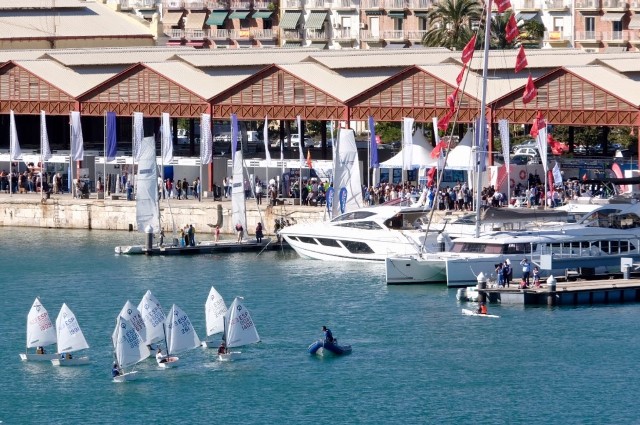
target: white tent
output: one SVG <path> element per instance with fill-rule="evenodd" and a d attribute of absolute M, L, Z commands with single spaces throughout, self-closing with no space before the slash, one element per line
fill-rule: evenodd
<path fill-rule="evenodd" d="M 412 168 L 429 168 L 437 165 L 437 158 L 435 159 L 431 158 L 431 153 L 433 149 L 431 145 L 426 139 L 423 133 L 422 129 L 418 128 L 413 135 L 413 142 L 411 146 L 412 152 L 411 158 L 412 160 Z M 403 152 L 399 151 L 395 156 L 384 162 L 380 163 L 380 168 L 403 168 Z"/>
<path fill-rule="evenodd" d="M 445 167 L 448 170 L 458 170 L 473 171 L 475 162 L 472 154 L 473 132 L 470 128 L 458 145 L 449 153 Z"/>

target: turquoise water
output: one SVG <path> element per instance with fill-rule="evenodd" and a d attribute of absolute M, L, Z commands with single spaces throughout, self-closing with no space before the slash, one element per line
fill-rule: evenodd
<path fill-rule="evenodd" d="M 142 241 L 137 234 L 0 228 L 0 280 L 3 290 L 1 359 L 6 368 L 0 382 L 0 421 L 5 424 L 42 422 L 47 424 L 170 423 L 244 422 L 257 424 L 319 422 L 383 424 L 462 423 L 555 423 L 564 424 L 639 423 L 640 411 L 636 398 L 640 391 L 638 320 L 639 304 L 554 309 L 490 306 L 490 312 L 502 316 L 496 319 L 461 316 L 454 291 L 441 286 L 389 287 L 384 282 L 384 267 L 359 264 L 336 264 L 303 260 L 291 252 L 183 257 L 120 257 L 113 255 L 113 246 Z M 140 364 L 141 381 L 114 385 L 109 377 L 112 358 L 110 338 L 116 316 L 128 298 L 136 305 L 148 288 L 155 294 L 167 312 L 173 302 L 185 310 L 204 340 L 204 301 L 212 284 L 229 304 L 235 295 L 243 295 L 262 339 L 260 344 L 243 348 L 243 359 L 230 363 L 217 363 L 214 350 L 197 349 L 180 355 L 184 363 L 173 370 L 158 370 L 152 359 Z M 21 363 L 18 354 L 24 350 L 26 314 L 37 295 L 54 319 L 64 301 L 74 312 L 90 346 L 91 366 L 58 369 L 49 364 Z M 318 358 L 307 355 L 306 347 L 320 336 L 325 323 L 341 342 L 353 345 L 353 354 L 338 358 Z"/>

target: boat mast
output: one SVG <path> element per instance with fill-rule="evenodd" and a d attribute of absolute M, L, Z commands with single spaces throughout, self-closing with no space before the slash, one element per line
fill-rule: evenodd
<path fill-rule="evenodd" d="M 478 144 L 476 147 L 476 154 L 475 158 L 476 164 L 476 209 L 475 238 L 479 237 L 480 233 L 480 224 L 481 192 L 482 174 L 480 156 L 488 154 L 479 146 L 485 146 L 486 128 L 486 97 L 487 85 L 488 63 L 488 54 L 490 42 L 491 12 L 491 0 L 487 0 L 485 4 L 486 8 L 485 31 L 483 57 L 482 84 L 482 92 L 480 114 L 479 127 L 476 131 L 481 132 L 477 136 Z"/>

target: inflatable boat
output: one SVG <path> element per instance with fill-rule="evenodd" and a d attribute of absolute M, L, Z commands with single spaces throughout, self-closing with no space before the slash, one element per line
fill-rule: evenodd
<path fill-rule="evenodd" d="M 309 346 L 308 350 L 310 354 L 315 355 L 313 354 L 324 355 L 330 353 L 334 355 L 343 355 L 351 353 L 352 350 L 350 345 L 341 345 L 337 344 L 337 340 L 331 343 L 327 342 L 323 340 L 317 340 Z"/>

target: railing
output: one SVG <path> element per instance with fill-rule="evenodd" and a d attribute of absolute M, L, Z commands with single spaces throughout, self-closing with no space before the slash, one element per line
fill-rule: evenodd
<path fill-rule="evenodd" d="M 249 10 L 251 7 L 251 2 L 246 0 L 231 0 L 230 4 L 230 8 L 233 9 Z"/>
<path fill-rule="evenodd" d="M 364 9 L 382 9 L 383 7 L 383 0 L 363 0 L 360 6 Z"/>
<path fill-rule="evenodd" d="M 620 9 L 625 10 L 628 8 L 628 4 L 626 1 L 622 0 L 603 0 L 602 5 L 603 8 L 608 9 Z"/>
<path fill-rule="evenodd" d="M 576 31 L 576 40 L 599 40 L 600 34 L 594 31 Z"/>
<path fill-rule="evenodd" d="M 386 10 L 387 9 L 406 9 L 408 6 L 406 1 L 404 0 L 385 0 L 384 2 Z"/>
<path fill-rule="evenodd" d="M 236 29 L 228 30 L 229 32 L 229 37 L 232 39 L 249 39 L 251 36 L 251 30 L 248 28 L 244 29 Z"/>
<path fill-rule="evenodd" d="M 284 0 L 283 3 L 284 8 L 291 9 L 299 9 L 303 8 L 303 4 L 302 0 Z"/>
<path fill-rule="evenodd" d="M 522 5 L 521 9 L 532 10 L 539 10 L 540 8 L 540 1 L 542 0 L 522 0 Z"/>
<path fill-rule="evenodd" d="M 392 40 L 405 39 L 404 31 L 400 30 L 388 30 L 383 32 L 383 38 L 388 40 Z"/>
<path fill-rule="evenodd" d="M 191 40 L 197 39 L 201 40 L 207 38 L 207 33 L 205 30 L 199 29 L 188 29 L 184 31 L 184 35 L 186 39 Z"/>
<path fill-rule="evenodd" d="M 578 9 L 599 9 L 600 7 L 600 1 L 598 0 L 576 0 L 575 7 Z"/>
<path fill-rule="evenodd" d="M 202 0 L 185 0 L 185 8 L 189 10 L 201 10 L 205 8 L 205 2 Z"/>
<path fill-rule="evenodd" d="M 182 29 L 166 28 L 165 30 L 165 34 L 171 39 L 182 39 L 184 36 L 184 32 Z"/>
<path fill-rule="evenodd" d="M 156 7 L 156 3 L 155 0 L 120 0 L 120 4 L 122 9 L 128 9 L 132 8 L 141 9 L 141 8 L 152 9 Z"/>
<path fill-rule="evenodd" d="M 630 2 L 630 8 L 636 10 L 640 9 L 640 0 L 634 0 Z"/>
<path fill-rule="evenodd" d="M 300 40 L 304 38 L 302 30 L 296 29 L 292 30 L 288 29 L 282 29 L 281 35 L 282 39 L 289 40 Z"/>
<path fill-rule="evenodd" d="M 275 7 L 275 3 L 271 2 L 273 1 L 268 1 L 254 0 L 253 3 L 253 8 L 256 9 L 266 9 L 271 10 Z"/>
<path fill-rule="evenodd" d="M 184 6 L 184 2 L 181 0 L 165 0 L 167 1 L 163 1 L 163 7 L 165 10 L 182 9 Z"/>
<path fill-rule="evenodd" d="M 350 28 L 343 28 L 335 29 L 334 27 L 333 32 L 333 37 L 336 39 L 353 39 L 357 38 L 357 34 Z"/>
<path fill-rule="evenodd" d="M 609 41 L 616 41 L 625 42 L 629 40 L 629 31 L 612 31 L 608 32 L 602 32 L 602 40 Z"/>
<path fill-rule="evenodd" d="M 208 34 L 208 38 L 213 39 L 225 39 L 230 38 L 229 31 L 230 30 L 224 29 L 210 29 Z"/>
<path fill-rule="evenodd" d="M 334 0 L 333 4 L 335 8 L 350 9 L 357 8 L 358 4 L 357 0 Z"/>
<path fill-rule="evenodd" d="M 636 31 L 628 31 L 629 41 L 635 43 L 636 43 L 640 42 L 640 34 Z"/>
<path fill-rule="evenodd" d="M 418 10 L 422 10 L 429 9 L 434 6 L 433 5 L 433 1 L 431 0 L 409 0 L 408 4 L 410 9 Z"/>
<path fill-rule="evenodd" d="M 565 2 L 565 0 L 545 0 L 544 4 L 544 8 L 548 10 L 563 10 L 568 8 L 568 6 Z"/>
<path fill-rule="evenodd" d="M 326 8 L 326 9 L 330 8 L 330 3 L 326 2 L 323 0 L 306 0 L 304 5 L 308 8 L 322 9 Z"/>
<path fill-rule="evenodd" d="M 224 0 L 207 0 L 206 3 L 206 8 L 210 10 L 225 10 L 229 9 L 229 2 Z"/>
<path fill-rule="evenodd" d="M 311 40 L 324 40 L 328 39 L 328 36 L 324 29 L 306 29 L 305 31 L 306 39 Z"/>
<path fill-rule="evenodd" d="M 382 37 L 380 31 L 362 30 L 361 30 L 360 34 L 360 38 L 363 40 L 378 40 L 382 39 Z"/>
<path fill-rule="evenodd" d="M 571 40 L 569 35 L 564 35 L 562 31 L 545 31 L 544 34 L 543 40 L 549 42 L 562 42 Z"/>
<path fill-rule="evenodd" d="M 426 34 L 428 30 L 408 30 L 410 31 L 406 31 L 406 37 L 410 40 L 422 40 Z"/>
<path fill-rule="evenodd" d="M 257 39 L 272 39 L 276 38 L 276 34 L 273 29 L 252 29 L 251 32 L 251 37 Z"/>

